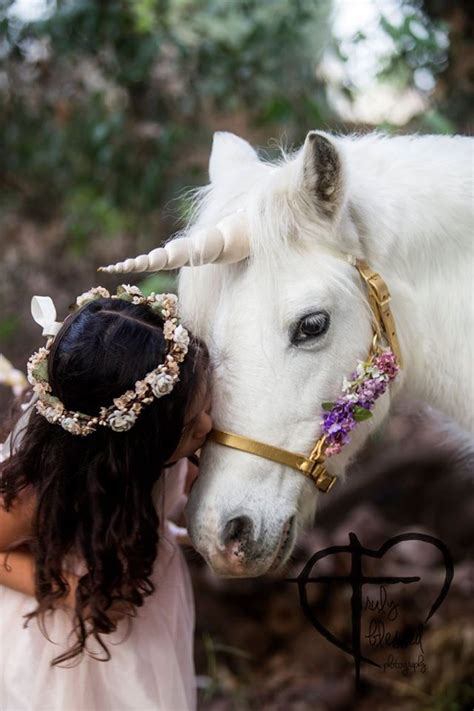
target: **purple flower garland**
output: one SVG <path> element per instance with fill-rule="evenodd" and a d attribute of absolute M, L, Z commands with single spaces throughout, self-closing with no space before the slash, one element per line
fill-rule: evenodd
<path fill-rule="evenodd" d="M 322 431 L 326 436 L 325 456 L 329 457 L 340 452 L 343 446 L 350 441 L 350 432 L 355 428 L 356 424 L 371 417 L 374 403 L 385 391 L 389 382 L 395 378 L 399 370 L 394 353 L 388 348 L 379 352 L 367 361 L 359 363 L 350 380 L 344 378 L 343 385 L 343 394 L 334 402 L 326 402 L 321 405 L 326 410 L 321 423 Z"/>

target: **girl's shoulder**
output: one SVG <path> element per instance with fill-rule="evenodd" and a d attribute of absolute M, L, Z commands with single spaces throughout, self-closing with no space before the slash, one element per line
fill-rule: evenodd
<path fill-rule="evenodd" d="M 171 515 L 176 509 L 185 504 L 186 500 L 185 489 L 188 472 L 188 459 L 181 459 L 173 465 L 164 469 L 161 477 L 156 484 L 153 493 L 153 498 L 155 506 L 159 515 L 167 517 Z"/>

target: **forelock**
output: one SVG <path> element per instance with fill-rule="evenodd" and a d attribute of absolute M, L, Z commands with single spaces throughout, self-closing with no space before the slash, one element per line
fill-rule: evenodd
<path fill-rule="evenodd" d="M 240 171 L 223 179 L 216 184 L 211 184 L 193 191 L 189 195 L 191 205 L 190 216 L 186 229 L 181 234 L 190 234 L 195 228 L 213 228 L 221 219 L 238 210 L 245 210 L 249 223 L 250 253 L 253 258 L 272 261 L 273 256 L 281 254 L 282 250 L 290 248 L 297 238 L 301 241 L 314 240 L 318 233 L 326 226 L 320 222 L 316 213 L 308 202 L 299 182 L 299 174 L 298 153 L 290 153 L 284 148 L 280 147 L 281 155 L 277 160 L 269 161 L 261 160 L 248 171 Z"/>

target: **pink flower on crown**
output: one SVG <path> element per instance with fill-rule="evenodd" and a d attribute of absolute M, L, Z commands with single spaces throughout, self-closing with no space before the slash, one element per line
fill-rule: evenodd
<path fill-rule="evenodd" d="M 175 376 L 179 375 L 179 366 L 178 364 L 171 355 L 167 355 L 166 360 L 166 369 L 170 375 Z"/>
<path fill-rule="evenodd" d="M 119 410 L 123 410 L 127 409 L 128 405 L 135 399 L 135 391 L 131 390 L 125 392 L 121 397 L 113 399 L 114 404 Z"/>
<path fill-rule="evenodd" d="M 173 321 L 167 320 L 164 325 L 163 330 L 163 334 L 165 339 L 168 340 L 173 340 L 174 333 L 175 331 L 176 325 Z"/>
<path fill-rule="evenodd" d="M 147 395 L 149 387 L 147 383 L 143 380 L 135 382 L 135 391 L 138 397 L 143 397 Z"/>

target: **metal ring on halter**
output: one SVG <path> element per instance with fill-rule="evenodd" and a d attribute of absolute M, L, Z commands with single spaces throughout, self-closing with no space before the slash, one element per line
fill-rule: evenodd
<path fill-rule="evenodd" d="M 381 335 L 379 331 L 375 331 L 373 336 L 371 345 L 369 351 L 369 358 L 375 354 L 377 350 L 379 341 L 381 340 Z"/>

